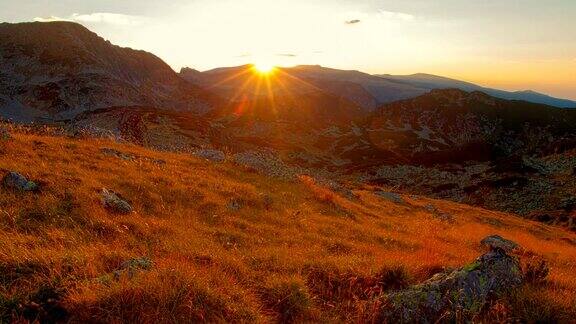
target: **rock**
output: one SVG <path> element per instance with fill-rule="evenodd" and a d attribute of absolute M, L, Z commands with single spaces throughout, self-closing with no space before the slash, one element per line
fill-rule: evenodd
<path fill-rule="evenodd" d="M 440 319 L 444 322 L 450 322 L 455 319 L 457 313 L 465 319 L 477 315 L 491 298 L 502 294 L 522 284 L 523 279 L 519 262 L 517 258 L 508 255 L 504 250 L 495 249 L 481 256 L 474 262 L 452 272 L 438 274 L 422 284 L 403 290 L 386 295 L 381 301 L 383 302 L 379 316 L 380 321 L 385 322 L 391 319 L 395 322 L 435 323 Z"/>
<path fill-rule="evenodd" d="M 376 192 L 377 195 L 390 201 L 399 204 L 404 204 L 404 201 L 400 195 L 396 193 L 383 191 L 380 191 Z"/>
<path fill-rule="evenodd" d="M 136 156 L 132 154 L 126 153 L 110 148 L 102 148 L 101 147 L 100 152 L 104 154 L 104 155 L 116 157 L 127 161 L 131 161 L 136 159 Z"/>
<path fill-rule="evenodd" d="M 496 249 L 501 249 L 509 253 L 521 247 L 516 243 L 512 241 L 505 239 L 498 235 L 492 235 L 483 239 L 481 242 L 482 245 L 487 247 L 493 250 Z"/>
<path fill-rule="evenodd" d="M 236 199 L 231 199 L 233 200 L 229 201 L 227 206 L 229 210 L 236 211 L 240 210 L 242 207 L 242 205 L 240 201 Z"/>
<path fill-rule="evenodd" d="M 285 164 L 278 156 L 271 152 L 263 151 L 247 151 L 241 153 L 235 154 L 233 158 L 235 163 L 244 167 L 265 175 L 279 178 L 292 179 L 295 177 L 295 173 L 293 169 Z"/>
<path fill-rule="evenodd" d="M 152 260 L 147 257 L 140 257 L 136 258 L 133 258 L 126 261 L 121 264 L 120 268 L 119 268 L 113 272 L 115 280 L 121 279 L 120 278 L 123 273 L 126 273 L 129 279 L 133 278 L 137 271 L 142 270 L 148 271 L 152 268 L 153 264 Z"/>
<path fill-rule="evenodd" d="M 451 214 L 438 210 L 434 205 L 428 204 L 423 208 L 427 211 L 432 214 L 433 217 L 443 221 L 451 222 L 454 221 L 454 217 Z"/>
<path fill-rule="evenodd" d="M 315 181 L 316 184 L 320 185 L 329 189 L 332 191 L 342 195 L 347 198 L 352 200 L 357 198 L 353 191 L 339 183 L 333 180 L 322 177 L 313 177 Z"/>
<path fill-rule="evenodd" d="M 225 161 L 226 156 L 224 152 L 218 150 L 210 149 L 202 149 L 194 152 L 193 155 L 197 156 L 197 157 L 205 159 L 209 161 L 220 163 Z"/>
<path fill-rule="evenodd" d="M 133 210 L 132 206 L 126 201 L 113 191 L 105 189 L 102 189 L 101 193 L 102 201 L 104 207 L 114 212 L 122 214 L 127 214 L 132 212 Z"/>
<path fill-rule="evenodd" d="M 0 140 L 6 141 L 12 139 L 10 132 L 6 126 L 0 126 Z"/>
<path fill-rule="evenodd" d="M 22 175 L 16 172 L 10 172 L 4 176 L 3 181 L 3 185 L 7 188 L 22 191 L 34 191 L 38 190 L 38 185 L 34 182 L 29 180 Z"/>

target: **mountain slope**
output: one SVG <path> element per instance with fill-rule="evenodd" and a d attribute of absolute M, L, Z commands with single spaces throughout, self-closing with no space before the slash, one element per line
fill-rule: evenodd
<path fill-rule="evenodd" d="M 367 186 L 347 198 L 305 177 L 289 180 L 266 177 L 230 161 L 214 164 L 190 155 L 153 151 L 135 145 L 121 144 L 102 139 L 55 137 L 29 129 L 8 128 L 12 139 L 0 141 L 2 176 L 9 170 L 19 172 L 40 185 L 38 192 L 19 192 L 3 186 L 0 191 L 0 250 L 0 317 L 1 321 L 142 322 L 229 322 L 342 321 L 353 322 L 378 315 L 380 297 L 387 292 L 420 282 L 446 268 L 459 267 L 474 260 L 483 250 L 478 241 L 490 234 L 499 234 L 520 244 L 525 250 L 521 260 L 546 260 L 552 272 L 544 281 L 537 281 L 497 301 L 482 313 L 481 318 L 503 316 L 510 321 L 566 321 L 575 315 L 576 282 L 573 276 L 576 256 L 576 236 L 560 229 L 524 220 L 509 214 L 494 212 L 450 202 L 381 192 Z M 102 187 L 115 191 L 135 209 L 130 214 L 117 214 L 102 206 L 100 194 Z"/>
<path fill-rule="evenodd" d="M 405 84 L 428 90 L 454 88 L 470 92 L 473 91 L 479 91 L 501 99 L 514 100 L 520 100 L 563 108 L 576 108 L 576 101 L 556 98 L 529 90 L 512 92 L 478 86 L 472 83 L 457 80 L 434 75 L 420 73 L 411 75 L 393 75 L 385 74 L 380 76 L 388 80 L 401 82 Z"/>
<path fill-rule="evenodd" d="M 88 110 L 118 106 L 152 106 L 160 108 L 201 112 L 210 110 L 213 98 L 208 94 L 180 79 L 176 73 L 164 62 L 150 53 L 114 46 L 79 24 L 63 22 L 41 23 L 0 24 L 0 113 L 3 117 L 21 121 L 32 121 L 39 118 L 54 119 L 66 119 Z"/>
<path fill-rule="evenodd" d="M 344 157 L 350 160 L 349 167 L 356 173 L 366 172 L 359 177 L 371 183 L 389 185 L 404 191 L 463 202 L 491 209 L 513 212 L 531 218 L 576 229 L 576 205 L 572 203 L 572 198 L 576 193 L 576 184 L 574 180 L 576 140 L 576 111 L 517 101 L 508 101 L 494 98 L 479 92 L 468 93 L 460 90 L 435 90 L 430 93 L 420 97 L 386 105 L 369 119 L 363 127 L 366 131 L 353 138 L 349 136 L 334 140 L 336 147 L 342 147 L 352 142 L 360 143 Z"/>

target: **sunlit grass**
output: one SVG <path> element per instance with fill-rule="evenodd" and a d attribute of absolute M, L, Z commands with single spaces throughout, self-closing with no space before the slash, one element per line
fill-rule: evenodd
<path fill-rule="evenodd" d="M 249 172 L 231 163 L 211 164 L 186 154 L 162 153 L 136 146 L 95 139 L 80 140 L 14 132 L 12 140 L 0 142 L 0 162 L 3 169 L 17 171 L 42 184 L 40 193 L 19 193 L 0 189 L 0 302 L 2 320 L 23 316 L 18 305 L 25 305 L 39 296 L 39 287 L 48 287 L 58 293 L 69 317 L 76 321 L 126 322 L 233 321 L 266 322 L 276 320 L 314 321 L 359 320 L 367 309 L 369 299 L 391 288 L 373 282 L 392 269 L 390 284 L 416 283 L 427 278 L 439 268 L 460 266 L 481 254 L 480 239 L 489 234 L 501 234 L 550 262 L 549 284 L 533 289 L 555 309 L 574 315 L 576 298 L 576 247 L 564 238 L 576 239 L 575 235 L 556 228 L 525 221 L 507 214 L 493 212 L 449 202 L 404 197 L 406 205 L 395 204 L 364 190 L 355 192 L 356 198 L 348 199 L 317 184 L 310 178 L 292 181 L 273 179 Z M 129 215 L 111 215 L 100 204 L 98 192 L 104 187 L 117 191 L 130 200 L 136 211 Z M 123 273 L 116 278 L 114 273 L 127 259 L 148 257 L 154 263 L 149 270 L 136 270 L 133 277 Z M 109 147 L 141 157 L 132 162 L 99 153 L 101 147 Z M 439 221 L 424 209 L 427 204 L 454 215 L 454 222 Z M 240 201 L 240 209 L 228 208 L 231 200 Z M 521 298 L 515 307 L 529 307 Z M 165 160 L 165 164 L 152 163 L 154 159 Z M 335 292 L 326 287 L 340 287 Z"/>

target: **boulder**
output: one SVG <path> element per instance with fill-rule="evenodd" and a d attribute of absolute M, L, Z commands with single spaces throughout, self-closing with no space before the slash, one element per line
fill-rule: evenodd
<path fill-rule="evenodd" d="M 100 152 L 104 154 L 104 155 L 116 157 L 120 159 L 128 161 L 132 161 L 136 159 L 135 155 L 128 153 L 126 153 L 110 148 L 105 147 L 100 149 Z"/>
<path fill-rule="evenodd" d="M 119 196 L 119 195 L 112 191 L 107 189 L 102 189 L 101 193 L 102 203 L 104 207 L 114 212 L 121 214 L 127 214 L 132 212 L 133 210 L 132 206 L 126 201 Z"/>
<path fill-rule="evenodd" d="M 22 175 L 16 172 L 10 172 L 5 175 L 2 182 L 4 187 L 20 191 L 35 191 L 38 189 L 38 185 L 34 182 L 29 180 Z"/>
<path fill-rule="evenodd" d="M 377 194 L 377 195 L 387 200 L 397 204 L 404 204 L 404 200 L 402 198 L 400 194 L 392 192 L 380 191 L 379 191 L 375 193 Z"/>
<path fill-rule="evenodd" d="M 240 200 L 236 199 L 233 199 L 229 201 L 227 205 L 228 209 L 232 211 L 237 211 L 241 209 L 242 207 L 242 203 Z"/>
<path fill-rule="evenodd" d="M 492 235 L 483 239 L 481 242 L 482 245 L 487 247 L 491 249 L 491 250 L 496 249 L 501 249 L 509 253 L 521 247 L 516 243 L 512 241 L 505 239 L 498 235 Z"/>
<path fill-rule="evenodd" d="M 285 164 L 275 153 L 266 151 L 245 151 L 247 152 L 238 153 L 233 156 L 234 163 L 246 168 L 265 175 L 278 178 L 293 179 L 296 175 L 293 168 Z"/>
<path fill-rule="evenodd" d="M 440 319 L 447 322 L 455 320 L 457 315 L 469 319 L 478 314 L 491 299 L 509 291 L 522 284 L 523 279 L 519 262 L 516 257 L 508 255 L 504 250 L 496 248 L 481 256 L 474 262 L 454 271 L 438 274 L 422 284 L 389 294 L 383 297 L 379 320 L 383 322 L 389 321 L 405 323 L 434 323 Z"/>
<path fill-rule="evenodd" d="M 113 272 L 113 276 L 118 281 L 124 272 L 128 277 L 130 279 L 134 277 L 138 271 L 148 271 L 152 269 L 153 263 L 151 259 L 147 257 L 138 257 L 136 258 L 132 258 L 122 263 L 118 269 Z"/>
<path fill-rule="evenodd" d="M 225 153 L 221 151 L 212 149 L 202 149 L 194 152 L 193 155 L 197 156 L 197 157 L 205 159 L 209 161 L 220 163 L 224 161 L 226 157 Z"/>
<path fill-rule="evenodd" d="M 2 140 L 6 141 L 12 139 L 10 132 L 6 126 L 0 126 L 0 140 Z"/>

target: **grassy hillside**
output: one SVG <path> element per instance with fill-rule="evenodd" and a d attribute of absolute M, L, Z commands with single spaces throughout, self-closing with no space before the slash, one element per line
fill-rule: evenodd
<path fill-rule="evenodd" d="M 127 322 L 248 321 L 267 322 L 300 320 L 323 321 L 364 321 L 378 312 L 376 297 L 385 292 L 423 281 L 443 268 L 465 265 L 484 252 L 478 241 L 490 234 L 499 234 L 520 244 L 526 249 L 523 258 L 545 258 L 551 269 L 547 281 L 525 286 L 520 291 L 495 302 L 483 315 L 493 319 L 558 320 L 576 315 L 576 235 L 559 229 L 524 220 L 508 214 L 489 211 L 449 202 L 416 197 L 377 196 L 369 187 L 354 191 L 355 197 L 347 198 L 320 186 L 307 176 L 292 180 L 268 178 L 230 162 L 216 164 L 185 154 L 164 153 L 98 139 L 77 139 L 51 136 L 20 130 L 11 130 L 12 138 L 0 141 L 0 166 L 3 175 L 9 171 L 19 172 L 40 185 L 38 192 L 18 192 L 5 188 L 0 188 L 0 321 L 23 320 L 90 322 Z M 101 188 L 114 189 L 134 207 L 134 212 L 122 216 L 103 208 L 100 198 Z"/>

